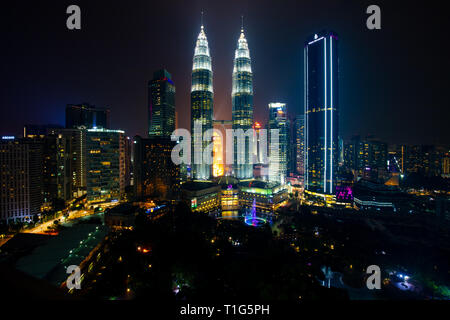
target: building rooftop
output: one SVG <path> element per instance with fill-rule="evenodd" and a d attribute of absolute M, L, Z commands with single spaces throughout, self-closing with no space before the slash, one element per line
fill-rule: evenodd
<path fill-rule="evenodd" d="M 206 181 L 189 181 L 182 184 L 182 189 L 184 189 L 190 191 L 197 191 L 206 189 L 217 186 L 217 183 Z"/>
<path fill-rule="evenodd" d="M 131 203 L 124 203 L 116 206 L 107 210 L 105 213 L 107 215 L 134 215 L 138 210 L 139 208 L 140 207 Z"/>
<path fill-rule="evenodd" d="M 239 180 L 234 177 L 230 176 L 222 176 L 218 178 L 217 181 L 218 184 L 223 186 L 236 185 L 238 184 Z"/>
<path fill-rule="evenodd" d="M 272 189 L 280 185 L 280 184 L 276 182 L 272 182 L 257 180 L 251 180 L 249 181 L 243 181 L 239 182 L 239 186 L 241 187 L 254 188 L 268 189 Z"/>

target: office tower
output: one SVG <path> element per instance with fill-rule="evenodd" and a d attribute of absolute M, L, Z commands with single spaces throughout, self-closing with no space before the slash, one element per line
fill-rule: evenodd
<path fill-rule="evenodd" d="M 252 129 L 253 123 L 253 85 L 250 54 L 247 41 L 245 37 L 243 28 L 242 27 L 235 54 L 232 81 L 232 118 L 234 130 L 242 129 L 244 133 L 248 130 Z M 252 137 L 245 135 L 244 148 L 238 148 L 238 139 L 234 137 L 234 157 L 233 166 L 234 176 L 239 179 L 248 179 L 253 177 Z"/>
<path fill-rule="evenodd" d="M 213 150 L 213 177 L 218 177 L 223 176 L 225 171 L 224 168 L 223 145 L 224 147 L 223 135 L 221 135 L 217 132 L 215 131 L 213 135 L 213 145 L 214 143 Z"/>
<path fill-rule="evenodd" d="M 380 171 L 387 170 L 387 161 L 388 157 L 387 144 L 372 137 L 367 137 L 363 140 L 358 136 L 354 136 L 351 140 L 345 147 L 345 163 L 347 168 L 355 170 L 360 176 L 366 168 L 375 169 Z"/>
<path fill-rule="evenodd" d="M 129 137 L 123 138 L 124 142 L 124 179 L 123 184 L 125 188 L 131 185 L 132 183 L 132 172 L 133 172 L 132 168 L 133 156 L 132 158 L 133 148 L 133 141 L 134 140 Z"/>
<path fill-rule="evenodd" d="M 338 137 L 339 147 L 338 146 L 339 154 L 338 159 L 339 167 L 340 167 L 344 165 L 344 140 L 340 137 Z"/>
<path fill-rule="evenodd" d="M 43 201 L 43 181 L 42 177 L 43 170 L 42 166 L 43 160 L 43 141 L 31 139 L 16 139 L 8 136 L 0 139 L 0 220 L 8 223 L 29 221 L 40 214 Z"/>
<path fill-rule="evenodd" d="M 253 146 L 254 162 L 256 164 L 263 164 L 265 159 L 263 159 L 264 157 L 263 151 L 261 149 L 261 132 L 262 126 L 260 122 L 255 122 L 253 126 L 255 137 L 255 142 Z"/>
<path fill-rule="evenodd" d="M 254 165 L 253 168 L 253 175 L 255 179 L 267 181 L 268 179 L 269 165 L 269 161 L 268 157 L 269 153 L 269 136 L 267 132 L 267 127 L 263 127 L 263 125 L 259 122 L 255 122 L 253 126 L 254 132 L 254 138 L 256 142 L 253 146 Z"/>
<path fill-rule="evenodd" d="M 296 150 L 295 123 L 295 119 L 290 119 L 288 116 L 287 120 L 288 128 L 288 153 L 287 157 L 288 161 L 287 170 L 287 176 L 295 175 L 296 173 Z"/>
<path fill-rule="evenodd" d="M 402 146 L 402 154 L 403 172 L 406 173 L 413 173 L 411 172 L 419 173 L 425 176 L 436 176 L 441 174 L 442 168 L 440 161 L 441 156 L 439 152 L 436 147 L 428 145 L 411 145 L 409 146 Z"/>
<path fill-rule="evenodd" d="M 441 159 L 442 165 L 442 174 L 441 172 L 442 177 L 447 178 L 449 178 L 450 176 L 450 152 L 446 152 L 442 157 L 442 161 Z"/>
<path fill-rule="evenodd" d="M 23 137 L 33 138 L 39 136 L 43 136 L 47 135 L 49 129 L 64 129 L 64 126 L 59 125 L 55 124 L 37 125 L 32 125 L 26 124 L 28 125 L 24 125 L 23 132 Z"/>
<path fill-rule="evenodd" d="M 134 188 L 137 199 L 141 199 L 152 198 L 162 200 L 171 200 L 178 199 L 180 186 L 180 167 L 174 164 L 171 158 L 171 152 L 177 142 L 172 141 L 169 139 L 159 138 L 146 139 L 139 136 L 134 136 Z"/>
<path fill-rule="evenodd" d="M 296 168 L 296 140 L 295 123 L 295 119 L 291 119 L 287 116 L 286 122 L 287 124 L 288 143 L 287 146 L 287 176 L 292 176 L 296 174 L 297 173 Z"/>
<path fill-rule="evenodd" d="M 190 165 L 189 165 L 185 163 L 181 163 L 179 166 L 180 176 L 180 183 L 181 183 L 185 182 L 191 178 L 191 175 L 190 177 L 191 170 Z M 178 144 L 182 142 L 183 140 L 183 136 L 178 136 L 176 141 L 174 141 Z M 183 155 L 184 150 L 181 150 L 180 153 L 181 158 Z M 133 175 L 135 175 L 134 169 L 133 170 Z M 134 168 L 134 164 L 133 167 Z"/>
<path fill-rule="evenodd" d="M 81 127 L 86 129 L 99 128 L 109 128 L 109 116 L 110 110 L 102 108 L 96 108 L 95 106 L 84 103 L 83 104 L 77 105 L 68 104 L 66 107 L 66 128 L 79 128 Z"/>
<path fill-rule="evenodd" d="M 287 116 L 286 104 L 282 103 L 269 103 L 269 121 L 268 125 L 269 147 L 269 182 L 277 182 L 281 184 L 285 184 L 287 175 L 288 165 L 289 130 L 289 126 Z M 277 130 L 277 135 L 271 130 Z"/>
<path fill-rule="evenodd" d="M 304 141 L 305 131 L 304 133 L 305 126 L 304 119 L 304 115 L 298 115 L 294 121 L 294 133 L 295 155 L 295 167 L 297 174 L 303 177 L 304 173 Z"/>
<path fill-rule="evenodd" d="M 308 191 L 330 194 L 334 194 L 335 176 L 338 160 L 338 112 L 339 108 L 338 101 L 338 40 L 337 35 L 331 32 L 325 32 L 313 36 L 306 42 L 304 50 L 304 78 L 305 132 L 306 143 L 305 150 L 305 186 Z"/>
<path fill-rule="evenodd" d="M 203 159 L 203 151 L 211 142 L 213 138 L 204 140 L 203 136 L 206 131 L 212 129 L 213 125 L 213 84 L 212 79 L 213 77 L 211 59 L 206 35 L 202 24 L 196 43 L 193 60 L 191 95 L 191 125 L 192 141 L 191 164 L 193 180 L 206 180 L 210 179 L 212 171 L 212 164 L 205 163 Z M 202 127 L 201 132 L 194 132 L 194 125 L 197 121 L 201 123 Z"/>
<path fill-rule="evenodd" d="M 356 157 L 355 144 L 352 141 L 344 143 L 344 166 L 348 169 L 353 171 L 356 166 Z"/>
<path fill-rule="evenodd" d="M 167 70 L 163 69 L 155 72 L 153 76 L 153 80 L 149 81 L 148 86 L 148 100 L 149 108 L 148 112 L 149 116 L 148 129 L 149 138 L 169 138 L 175 129 L 175 85 L 171 78 L 171 74 Z"/>
<path fill-rule="evenodd" d="M 369 146 L 369 157 L 368 161 L 369 167 L 371 167 L 383 170 L 387 170 L 387 161 L 388 157 L 387 144 L 378 140 L 372 139 L 371 138 L 368 142 Z"/>
<path fill-rule="evenodd" d="M 213 120 L 213 127 L 215 131 L 214 136 L 213 165 L 213 176 L 216 177 L 224 175 L 230 175 L 232 170 L 232 163 L 228 164 L 226 161 L 227 157 L 227 153 L 232 153 L 232 149 L 227 150 L 227 138 L 226 131 L 232 128 L 232 120 Z M 230 154 L 229 157 L 232 155 Z"/>
<path fill-rule="evenodd" d="M 120 130 L 98 129 L 88 129 L 86 133 L 86 170 L 87 192 L 87 201 L 94 201 L 118 200 L 124 187 L 121 183 L 123 180 L 122 175 L 124 175 L 124 165 L 123 161 L 124 145 L 123 141 L 124 137 L 124 132 Z"/>

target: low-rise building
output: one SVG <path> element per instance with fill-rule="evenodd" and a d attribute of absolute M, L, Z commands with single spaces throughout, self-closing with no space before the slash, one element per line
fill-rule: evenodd
<path fill-rule="evenodd" d="M 396 212 L 398 211 L 408 202 L 409 196 L 401 192 L 398 187 L 381 184 L 376 183 L 364 180 L 361 180 L 353 186 L 354 205 L 356 209 L 365 210 L 372 210 Z"/>
<path fill-rule="evenodd" d="M 182 200 L 188 204 L 192 211 L 197 212 L 203 212 L 208 213 L 220 210 L 220 203 L 219 198 L 220 196 L 221 188 L 218 184 L 213 182 L 199 181 L 189 181 L 182 184 L 181 190 Z"/>
<path fill-rule="evenodd" d="M 254 202 L 257 211 L 264 213 L 273 213 L 281 206 L 287 202 L 288 198 L 288 192 L 287 187 L 276 182 L 269 182 L 257 180 L 251 180 L 249 181 L 243 181 L 238 184 L 240 190 L 239 199 L 241 209 L 251 209 Z"/>

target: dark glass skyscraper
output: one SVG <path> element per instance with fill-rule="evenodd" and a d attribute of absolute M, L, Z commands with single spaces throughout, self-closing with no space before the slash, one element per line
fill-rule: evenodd
<path fill-rule="evenodd" d="M 171 74 L 167 70 L 163 69 L 155 72 L 153 76 L 153 80 L 149 81 L 148 88 L 149 110 L 149 117 L 148 132 L 150 138 L 169 138 L 175 129 L 175 86 L 171 78 Z"/>
<path fill-rule="evenodd" d="M 97 128 L 102 128 L 109 129 L 109 117 L 110 109 L 98 108 L 94 106 L 85 103 L 78 105 L 74 105 L 70 104 L 66 106 L 66 128 L 80 128 L 80 127 L 88 129 Z"/>
<path fill-rule="evenodd" d="M 232 129 L 241 129 L 245 132 L 253 127 L 253 85 L 250 54 L 247 41 L 245 37 L 243 28 L 242 27 L 234 59 L 234 64 L 232 80 Z M 253 178 L 253 166 L 250 157 L 253 150 L 249 140 L 250 138 L 245 136 L 245 148 L 239 150 L 237 146 L 237 138 L 235 138 L 234 144 L 234 162 L 233 169 L 235 177 L 242 179 Z M 238 164 L 238 158 L 243 159 Z M 242 154 L 238 155 L 238 149 Z"/>
<path fill-rule="evenodd" d="M 162 200 L 177 199 L 180 186 L 180 166 L 175 165 L 171 159 L 171 152 L 177 142 L 162 138 L 163 139 L 154 138 L 146 139 L 139 136 L 134 136 L 134 187 L 136 199 L 145 199 L 150 198 Z"/>
<path fill-rule="evenodd" d="M 196 180 L 208 180 L 211 176 L 212 170 L 212 164 L 207 164 L 202 159 L 203 151 L 212 141 L 212 136 L 210 141 L 203 141 L 202 137 L 206 131 L 213 128 L 213 88 L 212 79 L 213 77 L 211 59 L 207 38 L 202 24 L 201 30 L 198 36 L 194 53 L 193 62 L 191 96 L 191 131 L 194 131 L 194 122 L 200 121 L 202 125 L 202 136 L 196 139 L 195 134 L 192 137 L 192 154 L 191 152 L 193 178 Z M 202 161 L 202 164 L 195 164 L 196 159 Z"/>
<path fill-rule="evenodd" d="M 304 173 L 304 158 L 305 160 L 304 150 L 305 138 L 304 140 L 305 133 L 304 131 L 305 127 L 304 114 L 297 116 L 294 121 L 294 135 L 295 153 L 294 158 L 295 156 L 295 167 L 296 173 L 303 177 Z"/>
<path fill-rule="evenodd" d="M 335 176 L 338 160 L 338 41 L 338 36 L 331 31 L 313 35 L 306 43 L 304 50 L 304 76 L 305 132 L 306 143 L 305 150 L 305 188 L 310 191 L 330 194 L 334 193 L 335 181 Z"/>

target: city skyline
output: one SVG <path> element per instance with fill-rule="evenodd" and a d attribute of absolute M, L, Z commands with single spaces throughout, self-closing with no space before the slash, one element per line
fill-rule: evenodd
<path fill-rule="evenodd" d="M 0 279 L 7 298 L 22 301 L 54 299 L 105 301 L 140 300 L 152 315 L 152 304 L 175 303 L 165 311 L 186 315 L 256 315 L 261 309 L 278 315 L 278 304 L 303 308 L 313 301 L 411 300 L 450 300 L 450 137 L 448 127 L 450 114 L 444 91 L 448 66 L 447 51 L 441 47 L 445 28 L 438 28 L 443 10 L 351 0 L 319 0 L 308 2 L 292 0 L 175 1 L 168 3 L 137 0 L 132 4 L 81 1 L 73 5 L 10 4 L 5 38 L 0 119 Z M 244 303 L 250 298 L 268 305 L 226 305 L 228 300 Z M 60 8 L 66 10 L 58 19 L 52 18 Z M 430 20 L 418 17 L 437 12 Z"/>
<path fill-rule="evenodd" d="M 18 27 L 14 33 L 5 35 L 12 41 L 5 54 L 7 63 L 3 98 L 5 105 L 13 105 L 10 121 L 2 122 L 1 135 L 20 134 L 24 123 L 39 124 L 64 123 L 64 109 L 66 104 L 87 101 L 95 105 L 111 109 L 111 127 L 123 129 L 130 136 L 137 134 L 144 136 L 146 131 L 146 94 L 145 85 L 154 71 L 163 67 L 171 72 L 177 87 L 176 99 L 179 127 L 189 128 L 189 113 L 188 88 L 190 80 L 188 52 L 192 50 L 201 10 L 205 11 L 204 24 L 208 29 L 215 82 L 215 119 L 231 119 L 231 72 L 236 30 L 241 14 L 246 18 L 246 36 L 252 47 L 252 68 L 256 76 L 254 99 L 255 121 L 267 123 L 266 105 L 273 100 L 287 103 L 290 119 L 300 114 L 303 106 L 302 44 L 306 36 L 330 26 L 339 33 L 345 44 L 340 55 L 341 73 L 346 75 L 341 80 L 340 96 L 342 112 L 340 119 L 341 135 L 345 140 L 356 134 L 365 135 L 372 134 L 389 143 L 428 144 L 448 144 L 448 132 L 445 128 L 445 99 L 439 95 L 425 101 L 430 89 L 443 87 L 442 75 L 433 71 L 436 60 L 429 57 L 445 53 L 437 49 L 435 41 L 443 31 L 435 30 L 431 34 L 431 26 L 408 24 L 409 33 L 400 25 L 405 17 L 398 17 L 401 22 L 393 21 L 393 4 L 383 4 L 383 30 L 370 31 L 365 28 L 365 8 L 363 4 L 342 5 L 335 9 L 335 17 L 323 16 L 307 4 L 303 5 L 285 2 L 285 9 L 276 5 L 255 7 L 251 1 L 229 9 L 223 4 L 209 5 L 200 1 L 189 7 L 186 15 L 174 12 L 181 20 L 176 27 L 167 24 L 165 45 L 154 49 L 144 45 L 131 56 L 129 50 L 150 37 L 146 20 L 141 15 L 130 25 L 119 19 L 110 36 L 89 55 L 68 51 L 58 56 L 48 52 L 53 40 L 60 40 L 62 48 L 75 46 L 79 43 L 92 43 L 93 37 L 103 28 L 90 17 L 99 15 L 95 4 L 80 4 L 89 15 L 84 16 L 84 27 L 78 35 L 56 27 L 59 20 L 50 19 L 40 26 L 48 31 L 47 36 L 38 35 L 31 48 L 39 51 L 32 60 L 17 64 L 21 55 L 16 53 L 24 46 L 23 40 L 35 35 L 32 31 Z M 406 39 L 414 35 L 418 39 L 429 38 L 428 53 L 421 50 L 411 50 L 406 58 L 395 48 L 404 47 Z M 39 78 L 39 83 L 33 87 L 15 77 L 23 67 L 28 67 L 31 78 Z M 80 63 L 90 66 L 95 62 L 93 77 L 85 78 Z M 41 17 L 52 16 L 56 8 L 36 7 Z M 289 9 L 299 9 L 299 16 L 304 18 L 301 23 L 295 22 Z M 269 9 L 290 19 L 269 19 Z M 173 45 L 180 45 L 185 55 L 171 54 Z M 62 77 L 63 81 L 50 80 L 61 76 L 61 65 L 71 77 Z M 132 39 L 125 40 L 122 35 L 128 31 L 138 31 Z M 101 14 L 98 20 L 114 18 L 114 11 Z M 409 8 L 412 17 L 418 16 L 423 8 Z M 103 62 L 96 58 L 106 50 L 110 53 Z M 121 40 L 127 42 L 116 51 L 110 51 L 111 46 L 121 44 Z M 113 80 L 120 75 L 127 77 L 126 83 Z M 424 105 L 428 106 L 425 114 L 418 115 Z M 161 5 L 156 8 L 166 13 L 167 7 Z M 445 68 L 448 64 L 444 59 L 439 67 Z M 266 65 L 274 54 L 274 63 Z M 123 87 L 111 90 L 110 85 Z M 285 44 L 281 47 L 277 46 L 280 40 Z M 392 72 L 394 65 L 400 72 Z M 410 95 L 421 90 L 423 94 Z M 21 9 L 18 4 L 12 11 Z M 218 11 L 225 13 L 220 18 Z"/>

